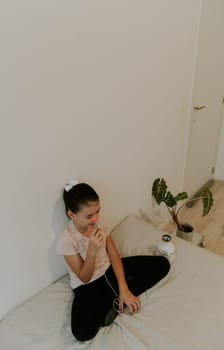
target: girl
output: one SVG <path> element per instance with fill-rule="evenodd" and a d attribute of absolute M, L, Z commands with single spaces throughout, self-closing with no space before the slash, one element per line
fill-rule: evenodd
<path fill-rule="evenodd" d="M 92 339 L 96 334 L 101 326 L 106 326 L 113 322 L 118 313 L 123 311 L 125 306 L 128 308 L 130 315 L 140 310 L 140 300 L 138 296 L 166 276 L 170 268 L 168 260 L 161 256 L 139 256 L 120 258 L 112 238 L 108 230 L 100 217 L 100 202 L 99 197 L 93 188 L 83 182 L 75 185 L 66 185 L 63 196 L 67 215 L 71 218 L 58 242 L 57 253 L 63 255 L 70 275 L 70 280 L 71 286 L 74 292 L 74 299 L 71 312 L 71 329 L 73 334 L 77 339 L 82 341 Z"/>

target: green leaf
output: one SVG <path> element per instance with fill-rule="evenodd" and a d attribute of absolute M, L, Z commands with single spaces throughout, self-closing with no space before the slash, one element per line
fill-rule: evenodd
<path fill-rule="evenodd" d="M 166 182 L 163 178 L 161 179 L 159 178 L 154 181 L 152 189 L 152 195 L 154 196 L 157 203 L 157 204 L 161 204 L 159 203 L 164 202 L 167 206 L 172 207 L 176 205 L 176 201 L 174 196 L 168 191 L 167 192 L 167 187 Z"/>
<path fill-rule="evenodd" d="M 164 202 L 164 196 L 166 192 L 167 187 L 166 182 L 164 179 L 161 179 L 159 178 L 154 181 L 152 189 L 152 194 L 154 197 L 157 203 L 158 204 L 160 204 L 163 200 Z"/>
<path fill-rule="evenodd" d="M 180 192 L 182 193 L 178 193 L 175 197 L 176 202 L 187 199 L 188 198 L 188 194 L 185 192 Z"/>
<path fill-rule="evenodd" d="M 177 204 L 174 196 L 173 196 L 169 191 L 163 195 L 163 200 L 166 204 L 167 206 L 172 207 L 176 205 Z"/>
<path fill-rule="evenodd" d="M 208 189 L 210 188 L 205 188 L 201 193 L 202 198 L 203 202 L 203 215 L 201 216 L 204 216 L 208 214 L 213 204 L 214 200 L 213 201 L 213 196 L 210 190 Z"/>

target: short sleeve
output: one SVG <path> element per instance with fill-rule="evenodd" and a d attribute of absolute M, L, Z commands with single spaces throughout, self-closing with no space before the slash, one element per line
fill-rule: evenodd
<path fill-rule="evenodd" d="M 70 235 L 68 231 L 66 229 L 61 236 L 60 236 L 57 244 L 56 253 L 60 255 L 75 255 L 79 253 L 79 252 L 73 241 L 70 237 Z"/>

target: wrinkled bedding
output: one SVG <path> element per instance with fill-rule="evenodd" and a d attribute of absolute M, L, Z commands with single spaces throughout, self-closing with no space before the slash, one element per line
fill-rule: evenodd
<path fill-rule="evenodd" d="M 67 275 L 9 313 L 0 323 L 0 348 L 6 350 L 60 350 L 87 349 L 91 350 L 108 349 L 115 349 L 184 350 L 222 350 L 224 345 L 224 259 L 189 242 L 173 237 L 176 247 L 176 254 L 169 275 L 150 290 L 141 295 L 142 308 L 140 312 L 130 316 L 126 312 L 116 318 L 113 324 L 100 330 L 95 339 L 85 342 L 79 342 L 72 335 L 70 331 L 70 309 L 72 298 L 72 292 L 69 285 L 69 280 Z M 142 254 L 153 254 L 156 245 L 161 239 L 162 232 L 135 216 L 129 216 L 120 223 L 112 232 L 116 245 L 122 256 Z"/>

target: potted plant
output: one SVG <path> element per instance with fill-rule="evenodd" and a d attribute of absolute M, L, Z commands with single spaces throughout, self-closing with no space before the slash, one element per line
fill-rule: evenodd
<path fill-rule="evenodd" d="M 187 192 L 181 192 L 174 196 L 171 192 L 167 190 L 166 181 L 162 178 L 157 178 L 153 183 L 152 190 L 152 194 L 156 201 L 159 206 L 163 202 L 166 206 L 177 228 L 177 236 L 187 239 L 191 240 L 193 233 L 193 227 L 189 224 L 180 222 L 179 217 L 180 212 L 186 204 L 194 201 L 202 199 L 203 205 L 203 210 L 202 217 L 208 214 L 213 204 L 213 197 L 212 193 L 208 187 L 204 187 L 201 191 L 199 191 L 198 195 L 194 197 L 187 200 L 188 196 Z M 185 200 L 185 201 L 182 205 L 178 206 L 178 202 Z M 186 233 L 187 235 L 190 238 L 186 238 Z"/>

